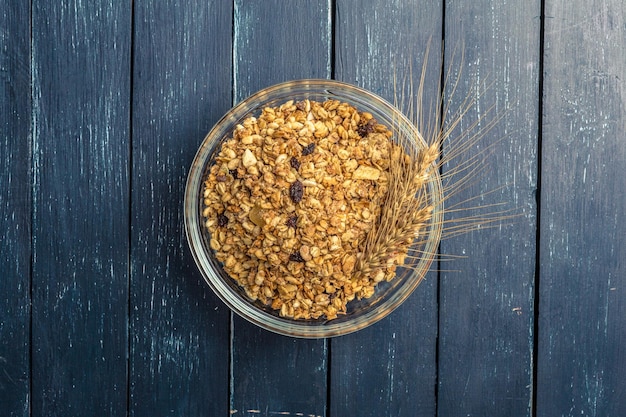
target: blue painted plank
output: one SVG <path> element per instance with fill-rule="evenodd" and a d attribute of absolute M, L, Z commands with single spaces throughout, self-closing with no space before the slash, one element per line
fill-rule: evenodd
<path fill-rule="evenodd" d="M 331 341 L 330 415 L 380 416 L 385 415 L 414 417 L 436 415 L 436 346 L 438 319 L 437 292 L 437 272 L 431 272 L 407 301 L 388 317 L 366 329 Z M 437 2 L 427 3 L 409 0 L 383 1 L 355 1 L 337 1 L 335 50 L 336 54 L 335 74 L 337 78 L 360 86 L 380 95 L 392 103 L 396 97 L 408 96 L 411 82 L 417 90 L 429 41 L 431 49 L 426 70 L 425 103 L 437 103 L 440 93 L 438 86 L 440 73 L 443 3 Z M 394 71 L 400 84 L 405 83 L 404 89 L 394 90 Z"/>
<path fill-rule="evenodd" d="M 197 149 L 211 127 L 231 105 L 232 31 L 232 4 L 222 1 L 167 2 L 156 0 L 135 3 L 134 21 L 132 129 L 131 263 L 130 328 L 130 394 L 129 415 L 134 416 L 228 416 L 229 312 L 205 284 L 188 248 L 184 230 L 183 199 L 187 173 Z"/>
<path fill-rule="evenodd" d="M 234 72 L 234 98 L 235 104 L 263 88 L 284 81 L 303 78 L 330 78 L 332 71 L 331 65 L 332 41 L 332 0 L 315 0 L 306 2 L 306 6 L 302 3 L 273 0 L 258 2 L 235 0 L 233 60 L 235 65 Z"/>
<path fill-rule="evenodd" d="M 599 2 L 550 0 L 546 2 L 542 174 L 541 193 L 539 338 L 537 388 L 537 416 L 622 416 L 626 407 L 626 303 L 626 225 L 622 218 L 626 210 L 626 117 L 624 111 L 626 68 L 626 56 L 623 46 L 626 40 L 626 6 L 619 0 Z"/>
<path fill-rule="evenodd" d="M 534 309 L 536 237 L 536 207 L 538 132 L 538 96 L 540 73 L 540 0 L 522 3 L 446 1 L 446 66 L 453 66 L 453 80 L 461 74 L 456 93 L 452 95 L 453 85 L 449 84 L 445 92 L 447 98 L 452 97 L 452 109 L 458 108 L 467 95 L 477 91 L 481 82 L 488 84 L 488 90 L 465 116 L 455 135 L 480 118 L 480 129 L 500 115 L 506 116 L 465 154 L 469 158 L 482 153 L 481 175 L 445 203 L 450 207 L 475 196 L 480 197 L 460 206 L 465 207 L 505 203 L 504 207 L 448 214 L 448 219 L 512 208 L 519 217 L 449 239 L 444 239 L 441 246 L 442 255 L 462 255 L 467 257 L 444 263 L 443 268 L 457 272 L 442 272 L 440 284 L 440 318 L 438 408 L 440 415 L 500 415 L 531 416 L 533 396 Z M 444 166 L 444 175 L 463 163 L 461 159 Z M 496 106 L 491 116 L 486 116 L 491 105 Z"/>
<path fill-rule="evenodd" d="M 275 83 L 298 78 L 329 78 L 331 74 L 332 1 L 318 0 L 305 3 L 299 2 L 271 1 L 255 2 L 235 0 L 235 29 L 234 59 L 235 101 L 243 99 L 253 92 Z M 287 338 L 259 329 L 239 318 L 234 316 L 232 340 L 231 413 L 238 416 L 310 415 L 317 416 L 325 415 L 326 404 L 327 343 L 323 340 L 308 340 Z"/>
<path fill-rule="evenodd" d="M 0 37 L 0 157 L 0 230 L 4 231 L 0 242 L 0 343 L 0 402 L 4 414 L 25 417 L 30 415 L 29 391 L 30 379 L 30 289 L 31 223 L 32 204 L 31 195 L 31 148 L 30 125 L 31 114 L 30 83 L 30 5 L 25 2 L 0 1 L 0 25 L 4 34 Z"/>
<path fill-rule="evenodd" d="M 32 279 L 32 415 L 60 416 L 75 415 L 126 415 L 128 297 L 129 161 L 130 34 L 131 24 L 130 2 L 35 2 L 32 10 L 34 201 Z"/>

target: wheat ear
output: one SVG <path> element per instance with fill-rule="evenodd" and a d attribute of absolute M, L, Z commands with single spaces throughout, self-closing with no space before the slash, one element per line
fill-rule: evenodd
<path fill-rule="evenodd" d="M 403 263 L 410 246 L 426 227 L 431 217 L 433 208 L 428 197 L 426 187 L 436 168 L 435 162 L 440 156 L 439 146 L 435 144 L 420 149 L 416 147 L 419 142 L 407 143 L 410 139 L 406 138 L 393 146 L 391 161 L 389 171 L 389 187 L 381 202 L 381 212 L 378 220 L 368 234 L 363 249 L 356 265 L 354 280 L 367 276 L 393 278 L 395 266 Z"/>

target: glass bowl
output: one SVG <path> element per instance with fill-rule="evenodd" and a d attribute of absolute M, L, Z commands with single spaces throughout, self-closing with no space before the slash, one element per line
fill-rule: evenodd
<path fill-rule="evenodd" d="M 411 268 L 398 267 L 395 278 L 388 282 L 379 282 L 372 297 L 348 302 L 347 312 L 331 320 L 325 318 L 304 320 L 281 317 L 275 310 L 249 298 L 243 289 L 227 274 L 209 246 L 210 236 L 202 218 L 203 202 L 203 182 L 223 142 L 232 136 L 235 127 L 248 117 L 253 116 L 257 117 L 265 107 L 277 107 L 290 100 L 296 102 L 307 99 L 322 102 L 328 99 L 338 100 L 352 106 L 361 112 L 370 112 L 378 122 L 393 130 L 394 140 L 401 136 L 409 137 L 411 145 L 419 148 L 427 146 L 414 124 L 405 117 L 402 112 L 375 94 L 345 83 L 331 80 L 306 79 L 281 83 L 262 90 L 239 103 L 223 116 L 207 135 L 198 150 L 189 172 L 184 199 L 184 213 L 186 233 L 192 254 L 198 267 L 207 283 L 222 301 L 235 313 L 258 326 L 283 335 L 302 338 L 320 338 L 344 335 L 364 328 L 382 319 L 403 303 L 419 284 L 429 269 L 440 240 L 442 220 L 442 191 L 441 180 L 436 171 L 427 185 L 427 194 L 434 208 L 427 230 L 428 240 L 410 249 L 421 254 Z"/>

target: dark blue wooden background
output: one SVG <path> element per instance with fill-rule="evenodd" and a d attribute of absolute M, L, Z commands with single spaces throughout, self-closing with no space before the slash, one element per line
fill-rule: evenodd
<path fill-rule="evenodd" d="M 168 1 L 0 0 L 0 253 L 0 415 L 5 416 L 489 416 L 623 416 L 626 409 L 626 205 L 626 53 L 626 7 L 622 0 L 462 0 Z M 392 73 L 411 74 L 416 82 L 430 40 L 426 100 L 451 93 L 451 89 L 437 90 L 440 66 L 463 70 L 454 105 L 486 78 L 492 87 L 468 116 L 481 117 L 491 102 L 506 112 L 502 122 L 479 143 L 482 148 L 491 146 L 484 177 L 455 196 L 456 202 L 481 194 L 480 205 L 507 201 L 523 214 L 511 223 L 442 241 L 442 254 L 462 255 L 433 272 L 404 305 L 386 319 L 358 333 L 328 340 L 298 340 L 271 334 L 234 317 L 205 284 L 193 262 L 184 237 L 182 199 L 187 170 L 205 133 L 233 104 L 267 85 L 294 78 L 333 78 L 360 85 L 391 100 L 394 96 Z"/>

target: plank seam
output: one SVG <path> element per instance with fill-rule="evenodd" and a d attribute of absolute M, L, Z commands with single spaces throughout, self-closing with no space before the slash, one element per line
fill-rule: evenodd
<path fill-rule="evenodd" d="M 337 0 L 331 0 L 329 5 L 330 31 L 330 57 L 329 61 L 330 71 L 327 72 L 330 78 L 334 80 L 336 75 L 336 57 L 337 51 L 336 47 L 337 41 L 337 25 L 338 15 Z M 330 338 L 325 340 L 326 346 L 326 389 L 325 414 L 326 417 L 331 417 L 332 395 L 331 389 L 332 385 L 332 339 Z"/>
<path fill-rule="evenodd" d="M 331 79 L 335 79 L 336 69 L 335 70 L 336 56 L 336 36 L 337 14 L 337 9 L 336 0 L 330 0 L 329 9 L 330 30 L 329 39 L 330 37 L 329 46 L 330 51 L 329 68 L 328 74 Z"/>
<path fill-rule="evenodd" d="M 133 0 L 130 7 L 130 42 L 129 49 L 130 53 L 129 62 L 129 123 L 128 166 L 127 170 L 128 180 L 128 247 L 127 281 L 128 291 L 127 314 L 127 353 L 126 412 L 127 417 L 131 415 L 131 367 L 132 337 L 131 333 L 132 325 L 131 319 L 132 309 L 132 246 L 133 242 L 132 235 L 133 211 L 132 197 L 133 185 L 133 137 L 134 125 L 133 121 L 134 109 L 134 87 L 135 39 L 135 2 Z"/>
<path fill-rule="evenodd" d="M 35 206 L 34 202 L 36 185 L 35 172 L 35 152 L 34 141 L 35 131 L 34 98 L 34 56 L 33 52 L 34 48 L 33 21 L 33 1 L 29 1 L 29 22 L 30 26 L 29 30 L 30 42 L 29 46 L 30 76 L 30 116 L 30 130 L 29 134 L 30 150 L 30 166 L 29 170 L 30 176 L 30 228 L 29 232 L 30 236 L 29 277 L 29 286 L 28 291 L 29 301 L 28 312 L 29 316 L 28 331 L 29 337 L 28 374 L 28 415 L 32 417 L 33 397 L 33 301 L 34 248 L 34 236 Z"/>
<path fill-rule="evenodd" d="M 540 9 L 539 57 L 538 84 L 537 147 L 537 175 L 535 195 L 536 202 L 535 259 L 535 273 L 533 297 L 534 320 L 533 327 L 532 377 L 531 406 L 530 415 L 534 417 L 538 416 L 537 407 L 538 358 L 539 338 L 540 278 L 540 263 L 541 243 L 540 239 L 541 221 L 541 196 L 542 162 L 543 102 L 543 94 L 544 88 L 543 83 L 545 43 L 545 0 L 540 0 Z"/>
<path fill-rule="evenodd" d="M 235 105 L 236 100 L 237 88 L 237 51 L 237 23 L 236 25 L 238 5 L 237 1 L 233 0 L 231 4 L 232 4 L 231 36 L 232 42 L 231 65 L 232 77 L 231 100 L 231 107 Z"/>
<path fill-rule="evenodd" d="M 437 271 L 436 275 L 437 279 L 436 293 L 437 307 L 436 331 L 435 344 L 435 354 L 434 397 L 434 415 L 439 416 L 439 394 L 440 378 L 439 371 L 440 349 L 440 334 L 439 330 L 441 323 L 441 293 L 442 257 L 441 247 L 439 244 L 437 251 L 439 256 L 437 262 Z M 446 1 L 442 1 L 441 8 L 441 46 L 440 50 L 441 56 L 440 79 L 439 81 L 440 89 L 438 93 L 441 98 L 439 112 L 443 117 L 444 107 L 444 103 L 443 96 L 444 92 L 445 70 L 445 50 L 446 46 L 445 42 L 446 14 Z M 441 175 L 443 167 L 439 168 Z M 444 123 L 442 119 L 440 123 Z"/>
<path fill-rule="evenodd" d="M 227 403 L 230 415 L 234 413 L 234 391 L 235 387 L 234 380 L 234 321 L 233 312 L 229 310 L 228 317 L 228 329 L 229 345 L 227 362 L 228 376 Z M 237 91 L 237 47 L 236 24 L 237 1 L 233 0 L 231 3 L 231 74 L 231 107 L 234 107 Z"/>

